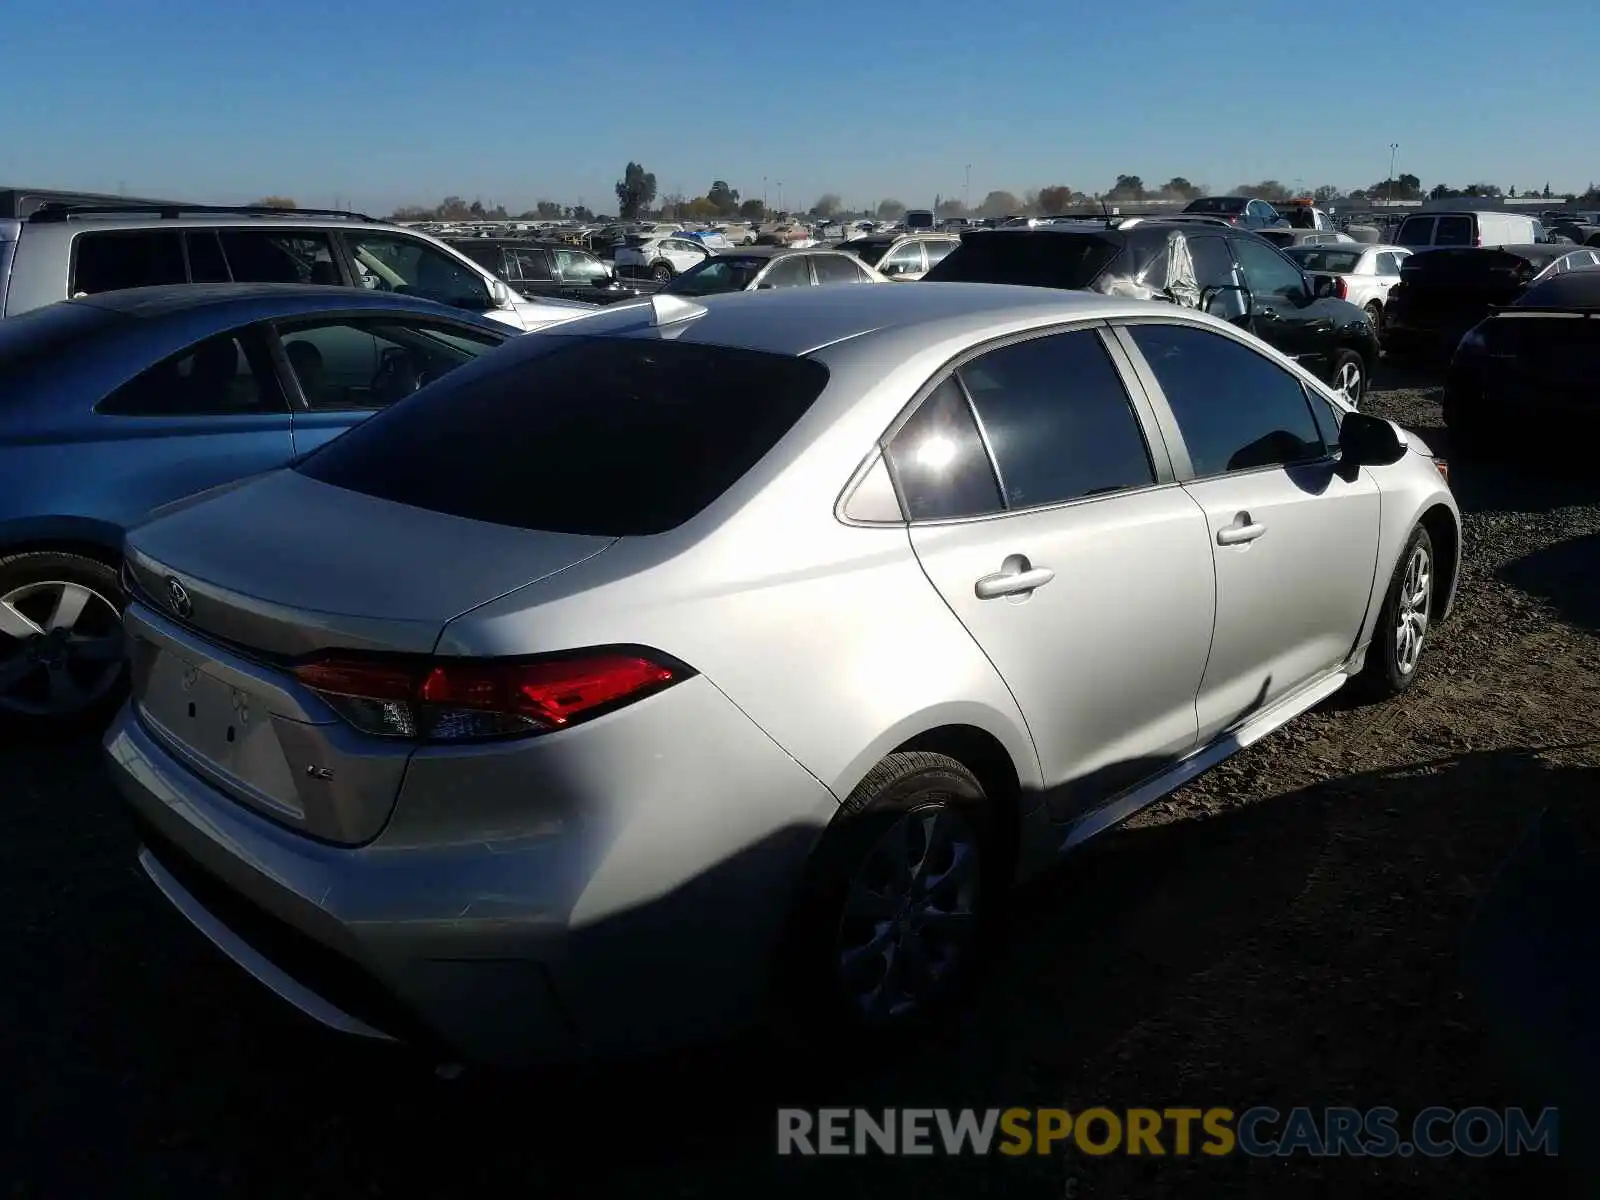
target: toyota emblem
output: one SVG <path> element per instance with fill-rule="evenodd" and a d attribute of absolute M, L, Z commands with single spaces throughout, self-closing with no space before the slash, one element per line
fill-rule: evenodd
<path fill-rule="evenodd" d="M 189 594 L 177 578 L 168 575 L 165 582 L 168 601 L 173 611 L 180 617 L 187 618 L 191 616 L 193 611 L 193 605 Z"/>

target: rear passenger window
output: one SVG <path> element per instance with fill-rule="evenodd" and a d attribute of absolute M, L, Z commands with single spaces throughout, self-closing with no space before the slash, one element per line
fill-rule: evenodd
<path fill-rule="evenodd" d="M 986 354 L 962 367 L 958 373 L 970 393 L 985 436 L 994 455 L 1007 508 L 1017 510 L 1154 484 L 1155 475 L 1144 437 L 1120 377 L 1097 332 L 1081 330 L 1018 342 Z"/>
<path fill-rule="evenodd" d="M 868 282 L 868 277 L 850 259 L 842 255 L 814 255 L 811 261 L 819 285 Z"/>
<path fill-rule="evenodd" d="M 175 229 L 125 232 L 97 232 L 81 234 L 75 239 L 69 295 L 89 295 L 127 288 L 188 283 L 179 233 Z"/>
<path fill-rule="evenodd" d="M 185 244 L 188 255 L 190 283 L 225 283 L 231 281 L 231 276 L 216 233 L 209 230 L 185 232 Z"/>
<path fill-rule="evenodd" d="M 268 229 L 225 228 L 218 231 L 234 281 L 257 283 L 304 283 L 338 285 L 343 282 L 335 264 L 328 235 L 312 231 L 296 230 L 292 233 Z"/>
<path fill-rule="evenodd" d="M 1463 215 L 1452 215 L 1438 218 L 1434 239 L 1434 246 L 1469 246 L 1474 244 L 1473 218 Z"/>
<path fill-rule="evenodd" d="M 1128 326 L 1130 335 L 1148 363 L 1175 417 L 1197 477 L 1317 460 L 1327 453 L 1301 381 L 1261 354 L 1228 337 L 1197 327 L 1150 323 Z"/>
<path fill-rule="evenodd" d="M 1003 503 L 987 451 L 962 386 L 951 376 L 931 393 L 887 446 L 887 458 L 902 498 L 904 510 L 911 521 L 980 516 L 1002 510 Z"/>
<path fill-rule="evenodd" d="M 95 411 L 106 415 L 167 417 L 174 416 L 217 417 L 236 415 L 251 415 L 283 411 L 285 406 L 264 350 L 253 341 L 248 351 L 240 339 L 230 334 L 207 339 L 147 370 L 100 402 Z"/>

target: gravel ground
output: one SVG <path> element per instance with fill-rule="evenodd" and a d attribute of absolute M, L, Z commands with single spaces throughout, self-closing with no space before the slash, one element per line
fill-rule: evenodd
<path fill-rule="evenodd" d="M 91 742 L 0 744 L 3 792 L 0 1055 L 11 1081 L 13 1149 L 0 1157 L 12 1196 L 187 1194 L 383 1196 L 571 1188 L 675 1196 L 1129 1196 L 1344 1196 L 1365 1185 L 1382 1197 L 1548 1195 L 1562 1183 L 1547 1160 L 1096 1158 L 1009 1160 L 781 1160 L 771 1154 L 774 1105 L 956 1106 L 1391 1105 L 1405 1114 L 1427 1105 L 1540 1103 L 1506 1080 L 1458 979 L 1458 940 L 1476 897 L 1529 818 L 1549 804 L 1583 815 L 1600 758 L 1600 486 L 1459 463 L 1453 477 L 1466 517 L 1466 559 L 1457 614 L 1432 642 L 1423 677 L 1400 703 L 1363 709 L 1333 702 L 1147 812 L 1017 898 L 992 982 L 951 1027 L 885 1065 L 809 1073 L 741 1050 L 567 1075 L 434 1077 L 430 1064 L 321 1032 L 266 996 L 178 921 L 141 877 Z M 1433 389 L 1398 378 L 1368 403 L 1448 452 Z"/>

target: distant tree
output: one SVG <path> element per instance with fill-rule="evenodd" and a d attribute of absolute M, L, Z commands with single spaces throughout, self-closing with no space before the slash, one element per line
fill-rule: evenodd
<path fill-rule="evenodd" d="M 1342 194 L 1340 189 L 1333 185 L 1322 185 L 1317 187 L 1313 193 L 1313 198 L 1318 205 L 1326 205 L 1338 199 Z"/>
<path fill-rule="evenodd" d="M 752 198 L 743 201 L 740 205 L 738 211 L 739 216 L 747 221 L 759 221 L 765 217 L 765 203 L 758 198 Z"/>
<path fill-rule="evenodd" d="M 567 215 L 573 220 L 586 223 L 595 221 L 595 214 L 587 206 L 581 205 L 577 205 L 568 210 Z"/>
<path fill-rule="evenodd" d="M 1229 194 L 1235 196 L 1249 196 L 1272 202 L 1276 202 L 1288 199 L 1290 195 L 1290 189 L 1277 180 L 1267 179 L 1256 183 L 1238 185 Z"/>
<path fill-rule="evenodd" d="M 810 215 L 825 219 L 835 216 L 842 209 L 843 205 L 840 195 L 830 192 L 822 195 L 810 209 Z"/>
<path fill-rule="evenodd" d="M 487 211 L 479 199 L 474 199 L 468 206 L 468 212 L 470 217 L 480 219 L 487 217 Z"/>
<path fill-rule="evenodd" d="M 727 217 L 734 215 L 739 208 L 740 193 L 721 180 L 717 180 L 711 186 L 706 195 L 706 199 L 711 203 L 717 215 Z"/>
<path fill-rule="evenodd" d="M 880 201 L 876 208 L 875 214 L 879 220 L 892 221 L 897 220 L 904 216 L 907 206 L 897 199 L 888 198 Z"/>
<path fill-rule="evenodd" d="M 1600 203 L 1600 187 L 1591 181 L 1580 199 L 1585 203 Z"/>
<path fill-rule="evenodd" d="M 1118 175 L 1115 183 L 1105 195 L 1105 199 L 1112 201 L 1136 201 L 1145 199 L 1146 191 L 1141 178 L 1136 175 Z"/>
<path fill-rule="evenodd" d="M 1449 198 L 1461 195 L 1460 191 L 1445 183 L 1438 183 L 1428 194 L 1428 198 L 1435 200 Z"/>
<path fill-rule="evenodd" d="M 1547 199 L 1551 198 L 1552 194 L 1550 185 L 1547 181 L 1542 190 L 1542 198 Z"/>
<path fill-rule="evenodd" d="M 1176 176 L 1155 190 L 1153 194 L 1157 198 L 1186 201 L 1192 200 L 1204 194 L 1204 186 L 1192 184 L 1186 177 Z"/>
<path fill-rule="evenodd" d="M 1503 193 L 1499 186 L 1489 183 L 1478 182 L 1469 185 L 1464 189 L 1462 194 L 1469 197 L 1490 198 L 1499 198 Z"/>
<path fill-rule="evenodd" d="M 433 218 L 436 210 L 418 205 L 410 205 L 397 208 L 391 215 L 391 221 L 402 222 L 427 220 Z"/>
<path fill-rule="evenodd" d="M 700 196 L 679 204 L 677 211 L 677 216 L 697 220 L 709 220 L 721 215 L 720 211 L 708 196 Z"/>
<path fill-rule="evenodd" d="M 466 220 L 472 216 L 470 206 L 463 198 L 456 196 L 448 196 L 443 200 L 435 211 L 435 218 L 443 220 Z"/>
<path fill-rule="evenodd" d="M 619 205 L 619 214 L 624 219 L 633 219 L 649 207 L 655 199 L 657 191 L 656 177 L 637 162 L 628 161 L 622 178 L 614 186 Z"/>
<path fill-rule="evenodd" d="M 1024 192 L 1021 198 L 1021 206 L 1019 212 L 1031 216 L 1038 215 L 1039 209 L 1038 191 L 1034 188 Z"/>
<path fill-rule="evenodd" d="M 1014 194 L 1001 190 L 995 190 L 988 193 L 979 207 L 978 214 L 984 217 L 999 217 L 1018 214 L 1023 204 Z"/>
<path fill-rule="evenodd" d="M 956 217 L 962 217 L 968 215 L 967 207 L 961 200 L 954 198 L 939 200 L 935 206 L 935 213 L 938 218 L 945 219 Z"/>
<path fill-rule="evenodd" d="M 266 208 L 289 209 L 298 209 L 297 202 L 292 198 L 286 196 L 270 195 L 255 201 L 255 206 Z"/>
<path fill-rule="evenodd" d="M 1046 215 L 1057 215 L 1065 212 L 1071 207 L 1074 193 L 1071 188 L 1065 185 L 1052 185 L 1040 189 L 1038 193 L 1038 204 L 1040 212 Z"/>
<path fill-rule="evenodd" d="M 1368 199 L 1368 194 L 1366 190 L 1357 188 L 1349 193 L 1347 198 L 1353 201 L 1364 201 Z"/>
<path fill-rule="evenodd" d="M 536 202 L 536 210 L 537 219 L 544 220 L 553 220 L 560 219 L 563 214 L 563 206 L 556 202 L 542 199 Z"/>
<path fill-rule="evenodd" d="M 1514 184 L 1507 189 L 1507 198 L 1517 198 L 1517 190 Z"/>

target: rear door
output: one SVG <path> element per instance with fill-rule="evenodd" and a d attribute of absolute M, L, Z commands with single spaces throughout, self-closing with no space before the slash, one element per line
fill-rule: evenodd
<path fill-rule="evenodd" d="M 71 447 L 72 459 L 61 467 L 84 493 L 81 511 L 105 514 L 108 503 L 114 508 L 110 518 L 129 525 L 155 507 L 208 488 L 285 465 L 292 456 L 291 415 L 264 336 L 250 328 L 210 336 L 152 366 L 98 402 L 95 437 Z"/>
<path fill-rule="evenodd" d="M 1365 471 L 1345 479 L 1323 429 L 1332 431 L 1331 406 L 1294 375 L 1242 341 L 1209 329 L 1150 320 L 1124 326 L 1125 347 L 1146 364 L 1177 441 L 1174 468 L 1188 493 L 1204 510 L 1215 571 L 1217 620 L 1197 705 L 1199 738 L 1204 742 L 1334 669 L 1354 650 L 1372 595 L 1379 533 L 1380 492 Z"/>
<path fill-rule="evenodd" d="M 1008 342 L 976 354 L 941 379 L 887 445 L 887 458 L 910 525 L 910 538 L 926 575 L 1003 676 L 1025 716 L 1040 757 L 1053 819 L 1068 820 L 1168 765 L 1196 743 L 1195 698 L 1212 630 L 1213 572 L 1204 514 L 1172 479 L 1161 442 L 1151 434 L 1140 392 L 1131 396 L 1098 326 Z"/>
<path fill-rule="evenodd" d="M 285 390 L 293 406 L 292 431 L 293 456 L 298 459 L 368 417 L 498 345 L 504 340 L 494 333 L 471 326 L 406 315 L 363 316 L 321 316 L 277 323 L 272 332 L 272 352 L 285 381 Z"/>

